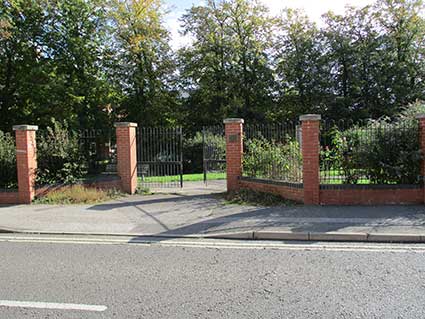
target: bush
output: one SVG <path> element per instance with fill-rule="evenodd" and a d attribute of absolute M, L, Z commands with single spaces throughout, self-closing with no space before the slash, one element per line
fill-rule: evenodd
<path fill-rule="evenodd" d="M 246 176 L 252 177 L 291 182 L 300 182 L 302 177 L 302 153 L 298 142 L 290 137 L 288 135 L 285 140 L 280 142 L 263 138 L 255 138 L 247 140 L 244 147 L 246 148 L 243 159 L 243 171 Z"/>
<path fill-rule="evenodd" d="M 203 172 L 203 164 L 204 142 L 209 146 L 207 152 L 213 150 L 212 154 L 207 154 L 207 157 L 213 159 L 225 159 L 226 148 L 226 144 L 225 137 L 220 134 L 215 134 L 207 131 L 204 137 L 202 132 L 197 132 L 194 137 L 185 139 L 183 147 L 184 161 L 184 173 L 199 173 Z M 225 166 L 224 164 L 219 166 L 215 169 L 220 170 L 224 170 Z"/>
<path fill-rule="evenodd" d="M 13 136 L 0 131 L 0 188 L 4 188 L 8 189 L 13 188 L 17 188 L 17 172 L 16 161 L 15 142 Z"/>
<path fill-rule="evenodd" d="M 355 126 L 346 130 L 339 130 L 335 127 L 327 133 L 331 138 L 331 145 L 321 152 L 321 164 L 327 163 L 329 168 L 337 171 L 345 176 L 343 183 L 350 184 L 356 184 L 364 177 L 374 184 L 416 184 L 419 180 L 421 155 L 418 138 L 418 126 L 416 121 L 410 118 L 401 118 L 390 123 L 387 119 L 372 121 L 362 126 Z"/>
<path fill-rule="evenodd" d="M 81 178 L 87 173 L 87 164 L 85 159 L 80 150 L 78 134 L 69 130 L 67 123 L 61 124 L 57 122 L 53 122 L 53 127 L 48 127 L 46 131 L 38 135 L 37 148 L 38 160 L 37 183 L 41 184 L 74 183 Z"/>
<path fill-rule="evenodd" d="M 183 145 L 184 165 L 183 169 L 184 173 L 199 173 L 203 172 L 203 138 L 201 132 L 197 132 L 194 137 L 186 138 L 183 141 Z"/>

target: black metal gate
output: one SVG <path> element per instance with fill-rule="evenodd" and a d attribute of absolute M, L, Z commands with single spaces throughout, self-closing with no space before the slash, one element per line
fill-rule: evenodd
<path fill-rule="evenodd" d="M 137 157 L 139 184 L 143 187 L 163 188 L 164 187 L 183 187 L 183 148 L 182 141 L 182 127 L 168 128 L 161 127 L 155 128 L 142 127 L 137 129 Z"/>
<path fill-rule="evenodd" d="M 225 179 L 226 165 L 226 146 L 224 125 L 219 125 L 215 126 L 203 127 L 203 165 L 204 183 L 207 183 L 207 180 L 212 179 Z"/>

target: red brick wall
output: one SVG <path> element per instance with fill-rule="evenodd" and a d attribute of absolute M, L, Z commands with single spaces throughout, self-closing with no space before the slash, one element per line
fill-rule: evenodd
<path fill-rule="evenodd" d="M 410 188 L 388 189 L 379 189 L 363 188 L 361 189 L 320 189 L 320 203 L 323 205 L 375 205 L 386 204 L 390 205 L 395 204 L 423 204 L 423 188 Z"/>
<path fill-rule="evenodd" d="M 228 161 L 228 175 L 232 176 L 228 184 L 229 189 L 236 190 L 240 187 L 278 195 L 284 198 L 312 205 L 360 205 L 401 204 L 423 204 L 425 191 L 423 186 L 405 185 L 383 186 L 375 185 L 356 187 L 334 187 L 320 186 L 320 142 L 319 138 L 320 130 L 320 115 L 301 115 L 302 127 L 303 180 L 303 187 L 295 187 L 288 184 L 242 178 L 242 171 L 241 167 L 242 159 L 242 141 L 237 140 L 237 145 L 232 145 L 227 137 L 232 134 L 240 134 L 242 130 L 242 124 L 226 123 L 227 156 L 231 155 Z M 420 132 L 420 147 L 425 155 L 425 116 L 418 116 Z M 423 160 L 421 166 L 422 175 L 425 176 L 425 160 Z"/>
<path fill-rule="evenodd" d="M 423 182 L 425 182 L 425 178 L 424 180 L 425 174 L 425 158 L 424 160 L 425 154 L 425 117 L 422 115 L 420 115 L 419 117 L 418 115 L 419 133 L 419 143 L 422 154 L 421 169 L 421 175 L 423 179 Z M 423 195 L 424 197 L 424 203 L 425 201 L 425 191 Z"/>
<path fill-rule="evenodd" d="M 249 189 L 253 190 L 267 193 L 271 193 L 282 197 L 283 198 L 291 200 L 302 203 L 303 201 L 304 191 L 302 187 L 295 187 L 284 185 L 280 185 L 258 182 L 252 180 L 246 181 L 248 180 L 240 180 L 240 188 L 245 189 Z"/>
<path fill-rule="evenodd" d="M 387 188 L 383 189 L 364 188 L 356 189 L 343 188 L 339 189 L 320 189 L 320 205 L 385 205 L 408 204 L 423 204 L 423 188 L 397 188 L 391 189 Z M 240 180 L 240 187 L 243 189 L 250 189 L 262 192 L 270 193 L 281 196 L 283 198 L 300 202 L 304 202 L 304 191 L 302 187 L 295 187 L 287 185 L 282 185 L 259 182 L 252 180 Z"/>
<path fill-rule="evenodd" d="M 118 175 L 120 176 L 122 184 L 122 190 L 130 194 L 134 194 L 136 190 L 137 184 L 137 164 L 136 141 L 136 130 L 137 124 L 133 123 L 116 123 L 117 149 L 117 165 Z"/>
<path fill-rule="evenodd" d="M 18 204 L 19 202 L 19 194 L 16 190 L 16 192 L 1 192 L 0 190 L 0 204 Z"/>
<path fill-rule="evenodd" d="M 17 171 L 19 195 L 19 202 L 25 204 L 31 203 L 35 195 L 35 182 L 37 166 L 36 153 L 36 129 L 25 129 L 20 126 L 14 127 L 16 136 L 16 149 Z"/>
<path fill-rule="evenodd" d="M 243 119 L 228 119 L 224 121 L 225 125 L 226 147 L 226 161 L 227 183 L 227 191 L 236 191 L 240 189 L 239 181 L 239 177 L 242 176 L 242 167 L 243 145 Z"/>
<path fill-rule="evenodd" d="M 100 189 L 113 189 L 122 190 L 122 184 L 121 179 L 115 179 L 117 180 L 103 181 L 99 181 L 91 183 L 83 184 L 87 187 L 92 187 Z"/>
<path fill-rule="evenodd" d="M 320 144 L 319 140 L 320 124 L 320 115 L 306 115 L 300 117 L 302 124 L 302 145 L 303 167 L 304 200 L 304 203 L 310 205 L 316 205 L 320 202 L 319 198 L 320 194 L 319 189 L 320 189 L 319 164 Z"/>

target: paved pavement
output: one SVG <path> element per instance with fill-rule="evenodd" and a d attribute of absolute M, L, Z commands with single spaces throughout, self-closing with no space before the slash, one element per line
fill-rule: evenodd
<path fill-rule="evenodd" d="M 115 238 L 95 242 L 100 238 L 23 238 L 4 237 L 0 235 L 0 249 L 3 261 L 0 265 L 0 318 L 38 319 L 45 318 L 83 319 L 102 318 L 294 318 L 424 318 L 425 308 L 425 245 L 329 244 L 314 243 L 300 244 L 288 244 L 277 242 L 190 240 L 167 240 L 159 242 L 132 244 L 114 242 Z M 23 308 L 24 304 L 42 308 Z M 92 310 L 75 310 L 79 307 Z M 60 309 L 47 309 L 53 306 Z"/>
<path fill-rule="evenodd" d="M 425 241 L 425 206 L 376 206 L 368 207 L 356 206 L 344 207 L 318 206 L 260 207 L 233 205 L 228 205 L 219 193 L 223 191 L 222 181 L 205 188 L 197 183 L 178 192 L 174 190 L 149 196 L 130 196 L 117 200 L 97 205 L 59 206 L 55 205 L 5 206 L 0 207 L 0 229 L 36 232 L 55 232 L 70 233 L 75 232 L 167 236 L 201 236 L 227 234 L 236 234 L 241 238 L 273 238 L 274 232 L 302 235 L 293 239 L 311 239 L 322 240 L 327 238 L 314 237 L 314 234 L 352 234 L 354 240 L 372 238 L 374 234 L 389 234 L 410 235 L 413 241 Z"/>

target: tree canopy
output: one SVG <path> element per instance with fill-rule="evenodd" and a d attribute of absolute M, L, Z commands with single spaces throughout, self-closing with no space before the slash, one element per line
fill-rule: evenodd
<path fill-rule="evenodd" d="M 242 117 L 251 122 L 279 121 L 295 119 L 302 113 L 319 113 L 331 119 L 351 118 L 355 120 L 369 117 L 394 116 L 408 104 L 418 100 L 425 100 L 425 8 L 422 0 L 378 0 L 372 5 L 361 8 L 348 8 L 342 16 L 329 11 L 323 17 L 320 26 L 308 18 L 304 12 L 289 8 L 279 13 L 272 13 L 257 0 L 207 0 L 204 5 L 193 6 L 181 17 L 182 33 L 191 40 L 176 51 L 169 46 L 170 34 L 164 24 L 165 14 L 163 0 L 0 0 L 0 130 L 10 130 L 12 125 L 23 123 L 47 125 L 53 120 L 66 121 L 73 128 L 100 128 L 109 126 L 115 121 L 134 121 L 144 125 L 182 125 L 194 131 L 201 126 L 220 123 L 224 117 Z"/>

